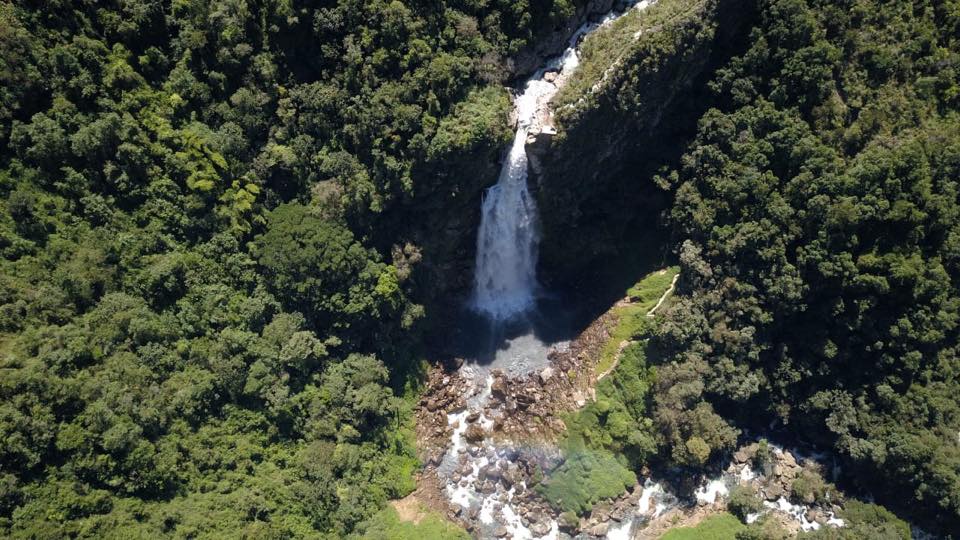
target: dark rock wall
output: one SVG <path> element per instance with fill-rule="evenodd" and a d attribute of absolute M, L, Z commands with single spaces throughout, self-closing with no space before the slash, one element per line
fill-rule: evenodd
<path fill-rule="evenodd" d="M 528 148 L 542 169 L 531 178 L 540 204 L 542 234 L 539 276 L 553 287 L 585 287 L 617 278 L 613 264 L 642 269 L 664 264 L 670 253 L 670 240 L 660 217 L 673 196 L 657 187 L 654 178 L 659 168 L 678 160 L 684 145 L 693 135 L 697 120 L 710 104 L 705 85 L 713 67 L 736 50 L 735 37 L 751 17 L 748 0 L 699 0 L 648 7 L 674 10 L 664 23 L 645 29 L 618 62 L 613 58 L 604 78 L 580 104 L 557 110 L 558 132 L 550 145 Z"/>

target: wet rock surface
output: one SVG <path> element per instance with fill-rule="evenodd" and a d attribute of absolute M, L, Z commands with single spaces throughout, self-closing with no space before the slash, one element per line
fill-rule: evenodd
<path fill-rule="evenodd" d="M 613 310 L 597 319 L 573 341 L 549 350 L 547 365 L 523 374 L 511 375 L 501 370 L 482 371 L 469 364 L 459 369 L 437 367 L 429 373 L 426 390 L 417 409 L 418 444 L 425 467 L 420 477 L 431 479 L 433 507 L 466 528 L 478 538 L 620 538 L 641 523 L 659 516 L 676 501 L 656 484 L 638 485 L 613 499 L 599 502 L 590 514 L 569 524 L 535 491 L 536 482 L 564 461 L 555 441 L 566 430 L 561 416 L 594 399 L 595 364 L 616 320 Z"/>
<path fill-rule="evenodd" d="M 582 406 L 592 397 L 594 363 L 615 321 L 610 313 L 598 319 L 571 343 L 556 347 L 548 353 L 548 365 L 524 374 L 511 376 L 501 370 L 482 371 L 468 364 L 458 370 L 459 361 L 446 371 L 441 365 L 429 372 L 426 388 L 417 409 L 418 446 L 424 467 L 420 477 L 431 479 L 433 497 L 426 497 L 450 519 L 458 522 L 474 535 L 483 538 L 534 538 L 578 535 L 582 538 L 604 538 L 608 529 L 633 515 L 642 490 L 640 486 L 601 506 L 592 514 L 561 531 L 556 512 L 533 488 L 542 475 L 562 463 L 562 456 L 554 441 L 565 429 L 561 415 Z"/>
<path fill-rule="evenodd" d="M 523 375 L 510 376 L 500 370 L 476 371 L 469 365 L 452 373 L 436 367 L 429 375 L 427 389 L 418 408 L 418 442 L 425 467 L 421 474 L 422 498 L 479 538 L 656 538 L 675 526 L 690 526 L 726 507 L 726 495 L 737 485 L 749 486 L 764 502 L 766 512 L 791 531 L 844 525 L 836 516 L 839 507 L 806 501 L 793 492 L 793 485 L 803 472 L 820 475 L 818 460 L 770 445 L 766 460 L 758 460 L 759 443 L 753 442 L 738 448 L 721 477 L 700 480 L 700 488 L 688 498 L 677 498 L 659 484 L 649 480 L 650 471 L 640 471 L 647 480 L 615 498 L 596 504 L 591 513 L 570 524 L 536 492 L 536 482 L 564 461 L 555 441 L 564 429 L 561 415 L 593 399 L 594 364 L 614 322 L 612 312 L 601 317 L 568 346 L 550 352 L 548 366 Z"/>

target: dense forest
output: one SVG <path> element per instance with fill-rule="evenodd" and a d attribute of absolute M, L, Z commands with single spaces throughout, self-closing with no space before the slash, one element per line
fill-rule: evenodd
<path fill-rule="evenodd" d="M 945 531 L 960 531 L 960 390 L 958 349 L 960 306 L 960 6 L 956 2 L 810 1 L 765 1 L 747 51 L 719 69 L 710 84 L 718 104 L 704 115 L 680 165 L 658 179 L 676 195 L 668 218 L 678 231 L 682 300 L 667 315 L 656 343 L 669 363 L 661 368 L 658 383 L 670 388 L 653 414 L 678 427 L 671 431 L 673 455 L 688 462 L 691 437 L 730 445 L 712 429 L 698 434 L 697 410 L 707 405 L 746 427 L 761 428 L 772 419 L 803 439 L 833 447 L 856 484 L 889 505 Z"/>
<path fill-rule="evenodd" d="M 505 60 L 573 10 L 567 2 L 464 1 L 414 5 L 393 1 L 116 1 L 106 2 L 0 2 L 0 196 L 0 281 L 0 536 L 51 538 L 83 536 L 142 537 L 216 535 L 267 537 L 344 536 L 391 498 L 411 491 L 415 466 L 408 379 L 418 369 L 417 326 L 425 311 L 409 296 L 420 251 L 383 223 L 395 205 L 454 191 L 429 174 L 446 155 L 504 139 L 509 100 L 497 83 L 507 76 Z"/>
<path fill-rule="evenodd" d="M 453 248 L 424 245 L 448 232 L 436 209 L 474 201 L 495 178 L 498 153 L 510 136 L 508 87 L 520 74 L 513 60 L 583 10 L 586 0 L 113 0 L 102 2 L 0 0 L 0 534 L 11 538 L 142 537 L 338 538 L 382 532 L 372 518 L 388 501 L 412 492 L 418 468 L 412 422 L 426 354 L 424 336 L 437 325 L 439 284 L 462 287 L 471 277 L 437 255 Z M 570 430 L 587 443 L 626 454 L 634 470 L 654 461 L 696 472 L 735 447 L 739 433 L 775 424 L 803 442 L 820 444 L 842 458 L 845 481 L 900 514 L 942 534 L 960 530 L 960 7 L 956 0 L 755 0 L 744 12 L 735 51 L 712 51 L 704 90 L 678 84 L 706 109 L 688 140 L 669 132 L 678 157 L 633 184 L 657 185 L 668 202 L 661 238 L 681 267 L 676 301 L 658 320 L 644 349 L 630 346 L 625 362 Z M 696 29 L 659 45 L 657 72 L 685 42 L 708 48 L 707 32 Z M 553 239 L 552 254 L 560 244 L 588 245 L 594 237 Z M 622 84 L 643 87 L 643 70 L 629 71 Z M 601 424 L 611 409 L 620 417 L 619 432 Z M 587 122 L 591 111 L 578 109 L 568 122 Z M 473 230 L 459 234 L 458 244 L 472 244 Z"/>

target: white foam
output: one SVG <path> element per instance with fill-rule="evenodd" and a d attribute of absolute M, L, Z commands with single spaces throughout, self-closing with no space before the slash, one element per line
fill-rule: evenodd
<path fill-rule="evenodd" d="M 739 478 L 740 483 L 747 483 L 749 482 L 758 476 L 757 472 L 748 465 L 744 465 L 740 470 L 738 478 Z"/>
<path fill-rule="evenodd" d="M 650 510 L 651 498 L 655 495 L 664 493 L 663 487 L 658 483 L 654 483 L 648 480 L 645 484 L 637 504 L 637 515 L 646 515 Z"/>
<path fill-rule="evenodd" d="M 815 521 L 811 521 L 806 518 L 809 508 L 804 505 L 792 503 L 784 497 L 780 497 L 776 502 L 765 501 L 763 504 L 769 508 L 787 514 L 800 524 L 801 531 L 815 531 L 821 529 L 821 524 Z M 845 526 L 845 522 L 841 518 L 837 518 L 833 512 L 829 511 L 825 513 L 827 519 L 825 524 L 836 527 L 841 527 Z"/>
<path fill-rule="evenodd" d="M 630 540 L 633 526 L 633 522 L 630 520 L 625 520 L 625 521 L 615 526 L 611 526 L 608 530 L 606 537 L 607 540 Z"/>
<path fill-rule="evenodd" d="M 695 494 L 698 501 L 709 504 L 715 503 L 719 497 L 723 497 L 727 495 L 729 491 L 725 483 L 722 479 L 715 479 L 708 482 L 697 490 Z"/>

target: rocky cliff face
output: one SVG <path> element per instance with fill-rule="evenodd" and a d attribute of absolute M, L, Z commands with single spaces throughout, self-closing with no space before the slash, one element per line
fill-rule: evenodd
<path fill-rule="evenodd" d="M 446 184 L 427 199 L 420 201 L 415 213 L 408 213 L 404 223 L 398 223 L 398 227 L 412 228 L 411 241 L 422 248 L 423 262 L 418 269 L 419 287 L 426 296 L 425 301 L 450 301 L 445 296 L 452 292 L 465 294 L 472 286 L 477 231 L 479 227 L 481 203 L 484 190 L 496 181 L 499 170 L 503 139 L 493 138 L 482 147 L 448 161 L 430 172 L 438 182 Z"/>
<path fill-rule="evenodd" d="M 424 301 L 449 303 L 449 294 L 465 294 L 471 287 L 482 196 L 485 189 L 496 182 L 507 140 L 516 126 L 516 118 L 504 111 L 499 129 L 490 127 L 490 133 L 466 152 L 458 152 L 444 157 L 423 170 L 417 171 L 418 185 L 430 185 L 420 191 L 429 191 L 428 197 L 418 196 L 415 207 L 402 207 L 396 226 L 407 233 L 403 235 L 422 249 L 423 258 L 418 273 Z M 583 24 L 601 16 L 620 4 L 626 5 L 625 0 L 579 0 L 573 16 L 540 37 L 532 45 L 506 61 L 505 67 L 511 80 L 520 81 L 531 75 L 566 48 L 571 35 Z M 546 135 L 550 129 L 548 121 L 539 132 Z"/>
<path fill-rule="evenodd" d="M 683 141 L 689 138 L 708 101 L 702 94 L 705 76 L 723 53 L 734 30 L 748 19 L 750 0 L 659 0 L 605 39 L 607 43 L 586 52 L 582 65 L 570 80 L 555 80 L 563 89 L 550 110 L 545 110 L 527 143 L 532 172 L 530 180 L 539 202 L 543 233 L 539 274 L 548 285 L 563 286 L 580 281 L 586 276 L 605 282 L 611 277 L 595 275 L 601 261 L 636 259 L 637 254 L 659 264 L 667 243 L 657 228 L 659 215 L 669 202 L 669 194 L 657 188 L 652 180 L 658 168 L 679 158 Z M 467 151 L 452 153 L 416 174 L 428 180 L 430 196 L 417 198 L 416 207 L 403 207 L 395 226 L 422 249 L 423 259 L 416 274 L 425 302 L 450 305 L 450 294 L 466 294 L 471 285 L 483 190 L 496 182 L 504 146 L 515 123 L 504 110 L 502 124 Z M 570 35 L 585 22 L 617 6 L 618 0 L 591 0 L 579 6 L 573 17 L 507 63 L 514 79 L 529 75 L 563 50 Z M 640 247 L 628 240 L 649 241 Z"/>
<path fill-rule="evenodd" d="M 711 67 L 734 47 L 729 42 L 738 27 L 750 19 L 749 0 L 661 0 L 635 17 L 623 20 L 585 44 L 581 69 L 554 100 L 552 119 L 540 134 L 531 138 L 528 147 L 542 220 L 541 277 L 555 285 L 600 280 L 601 261 L 663 257 L 666 240 L 658 230 L 659 215 L 669 202 L 669 195 L 657 187 L 653 179 L 659 168 L 675 160 L 709 102 L 702 92 Z"/>

